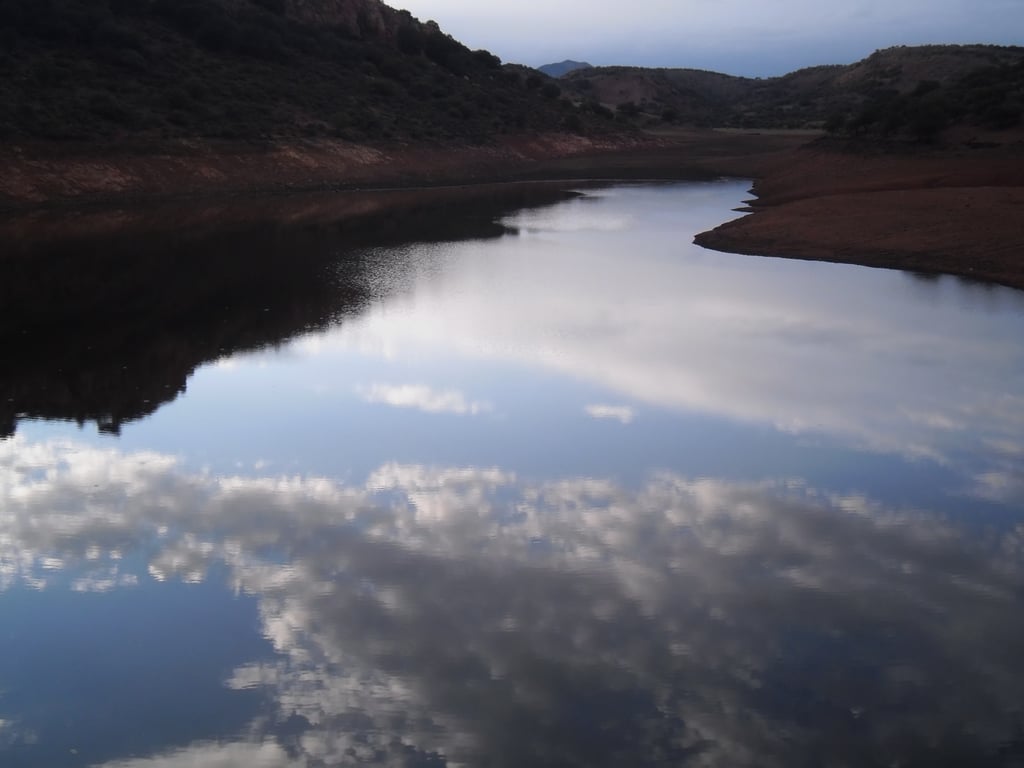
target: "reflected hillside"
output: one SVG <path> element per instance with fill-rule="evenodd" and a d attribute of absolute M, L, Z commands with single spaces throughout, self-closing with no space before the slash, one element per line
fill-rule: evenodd
<path fill-rule="evenodd" d="M 266 696 L 268 710 L 233 740 L 154 746 L 148 757 L 82 756 L 82 764 L 207 768 L 242 763 L 278 768 L 319 765 L 664 766 L 862 766 L 1011 765 L 1018 745 L 1024 664 L 1017 650 L 1024 628 L 1018 606 L 1024 583 L 1022 529 L 972 531 L 925 512 L 885 507 L 862 497 L 836 496 L 793 481 L 740 484 L 656 472 L 634 489 L 603 478 L 566 477 L 542 483 L 500 470 L 384 464 L 363 483 L 340 483 L 325 478 L 225 477 L 189 473 L 172 456 L 96 449 L 68 442 L 31 443 L 18 436 L 0 448 L 0 592 L 92 593 L 93 606 L 126 590 L 145 590 L 156 601 L 184 581 L 198 591 L 217 581 L 258 603 L 260 633 L 274 646 L 272 659 L 239 658 L 220 683 L 241 698 L 255 690 Z M 99 680 L 94 695 L 129 732 L 142 716 L 129 696 Z M 14 742 L 40 724 L 19 716 L 19 702 L 29 693 L 11 685 L 0 710 Z M 158 714 L 166 696 L 155 663 L 139 665 L 152 680 L 145 693 Z M 63 745 L 73 733 L 43 733 Z"/>
<path fill-rule="evenodd" d="M 499 237 L 507 230 L 495 221 L 517 208 L 563 199 L 568 193 L 553 187 L 518 186 L 500 189 L 348 194 L 237 204 L 229 207 L 141 210 L 43 216 L 0 223 L 6 253 L 0 260 L 0 342 L 5 354 L 0 380 L 0 435 L 13 434 L 20 419 L 35 418 L 95 422 L 102 431 L 117 433 L 123 424 L 146 416 L 182 393 L 192 372 L 202 364 L 239 352 L 279 344 L 303 332 L 325 327 L 363 306 L 371 297 L 359 251 L 369 246 Z M 438 215 L 447 206 L 458 206 L 459 217 Z"/>

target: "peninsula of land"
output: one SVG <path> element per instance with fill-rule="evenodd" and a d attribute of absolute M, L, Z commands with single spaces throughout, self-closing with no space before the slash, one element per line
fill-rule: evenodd
<path fill-rule="evenodd" d="M 1024 139 L 1018 134 L 1014 141 L 924 148 L 847 146 L 818 142 L 794 151 L 781 163 L 757 178 L 753 190 L 757 198 L 748 202 L 753 213 L 696 236 L 696 243 L 712 249 L 737 253 L 850 263 L 934 274 L 947 274 L 1024 289 Z"/>

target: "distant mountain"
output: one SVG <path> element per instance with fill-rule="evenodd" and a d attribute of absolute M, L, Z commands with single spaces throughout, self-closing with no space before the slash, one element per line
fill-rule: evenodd
<path fill-rule="evenodd" d="M 964 122 L 995 128 L 1016 125 L 1024 111 L 1024 48 L 977 45 L 951 46 L 896 47 L 879 51 L 855 64 L 816 66 L 773 78 L 746 78 L 693 69 L 655 69 L 628 67 L 602 67 L 570 72 L 558 83 L 577 100 L 603 105 L 622 119 L 647 127 L 668 124 L 754 128 L 823 128 L 864 133 L 910 133 L 925 135 L 950 123 Z"/>
<path fill-rule="evenodd" d="M 570 60 L 566 60 L 561 62 L 543 65 L 537 69 L 552 78 L 558 78 L 574 71 L 586 69 L 590 69 L 593 67 L 589 63 Z"/>
<path fill-rule="evenodd" d="M 337 137 L 354 141 L 416 141 L 483 142 L 498 134 L 558 131 L 597 132 L 620 129 L 606 117 L 559 99 L 561 89 L 533 69 L 504 66 L 491 52 L 469 49 L 437 27 L 375 0 L 0 0 L 0 138 L 94 139 L 212 137 L 243 139 L 314 136 Z"/>

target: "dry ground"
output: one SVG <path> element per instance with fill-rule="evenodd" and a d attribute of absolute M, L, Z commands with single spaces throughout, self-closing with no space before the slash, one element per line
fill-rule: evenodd
<path fill-rule="evenodd" d="M 756 179 L 752 214 L 697 236 L 699 245 L 731 252 L 844 262 L 964 276 L 1024 289 L 1024 132 L 969 144 L 960 136 L 944 148 L 886 150 L 829 146 L 802 132 L 739 132 L 680 130 L 658 135 L 594 139 L 562 136 L 523 137 L 478 147 L 362 146 L 327 140 L 258 144 L 231 144 L 199 141 L 129 146 L 54 144 L 16 145 L 0 149 L 0 206 L 12 212 L 0 222 L 0 236 L 23 238 L 54 228 L 111 229 L 130 223 L 142 227 L 160 212 L 141 210 L 137 204 L 176 201 L 178 221 L 260 213 L 261 218 L 291 217 L 308 204 L 299 198 L 286 202 L 280 195 L 312 190 L 399 189 L 546 179 L 700 179 L 728 176 Z M 316 204 L 344 218 L 396 204 L 407 196 L 389 195 L 327 198 Z"/>
<path fill-rule="evenodd" d="M 696 242 L 710 248 L 731 252 L 853 263 L 934 273 L 948 273 L 1024 289 L 1024 143 L 1013 140 L 996 145 L 882 153 L 866 153 L 811 145 L 793 153 L 789 162 L 766 173 L 755 184 L 757 199 L 751 202 L 754 213 L 697 236 Z"/>
<path fill-rule="evenodd" d="M 702 178 L 719 175 L 758 176 L 764 159 L 800 145 L 807 139 L 801 136 L 726 135 L 710 131 L 690 131 L 667 136 L 632 135 L 594 138 L 566 135 L 507 138 L 486 146 L 453 147 L 414 145 L 365 146 L 327 139 L 251 144 L 196 140 L 120 146 L 65 143 L 26 143 L 0 148 L 0 208 L 29 208 L 43 205 L 204 198 L 331 189 L 430 186 L 526 179 L 575 178 Z"/>

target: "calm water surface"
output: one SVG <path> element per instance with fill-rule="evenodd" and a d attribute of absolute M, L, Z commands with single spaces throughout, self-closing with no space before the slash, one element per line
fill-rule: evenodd
<path fill-rule="evenodd" d="M 692 235 L 733 215 L 747 185 L 729 183 L 492 191 L 380 213 L 356 224 L 321 214 L 272 223 L 176 226 L 156 236 L 98 234 L 25 246 L 1 259 L 0 453 L 0 765 L 129 768 L 314 768 L 318 766 L 1006 766 L 1024 763 L 1024 293 L 896 272 L 718 254 L 691 246 Z"/>

